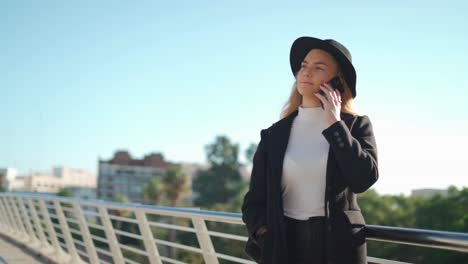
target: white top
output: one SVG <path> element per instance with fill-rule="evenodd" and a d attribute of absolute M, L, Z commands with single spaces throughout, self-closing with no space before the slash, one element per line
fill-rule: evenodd
<path fill-rule="evenodd" d="M 329 143 L 323 135 L 322 131 L 330 126 L 325 121 L 324 110 L 320 107 L 308 108 L 298 107 L 298 114 L 293 120 L 290 137 L 288 143 L 283 165 L 282 180 L 281 179 L 284 215 L 293 218 L 303 220 L 313 216 L 324 216 L 325 190 L 326 169 L 329 147 Z"/>

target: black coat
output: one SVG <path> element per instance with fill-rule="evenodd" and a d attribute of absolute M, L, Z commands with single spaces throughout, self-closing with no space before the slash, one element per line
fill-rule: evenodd
<path fill-rule="evenodd" d="M 328 156 L 326 173 L 325 214 L 327 218 L 327 258 L 329 264 L 359 264 L 366 263 L 367 251 L 364 230 L 365 222 L 357 201 L 357 193 L 362 193 L 371 187 L 378 179 L 377 147 L 370 119 L 366 115 L 357 116 L 341 112 L 341 119 L 321 132 L 330 145 Z M 283 264 L 288 263 L 288 257 L 281 191 L 281 180 L 284 157 L 288 142 L 293 120 L 299 114 L 297 110 L 286 117 L 273 124 L 269 128 L 261 130 L 261 138 L 253 159 L 253 165 L 249 189 L 244 198 L 242 209 L 242 219 L 246 225 L 249 237 L 244 250 L 253 259 L 260 263 Z M 265 234 L 264 247 L 259 247 L 255 239 L 254 234 L 260 226 L 266 226 L 268 230 Z"/>

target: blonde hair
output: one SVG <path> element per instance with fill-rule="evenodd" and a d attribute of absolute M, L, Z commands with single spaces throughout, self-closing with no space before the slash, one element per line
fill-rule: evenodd
<path fill-rule="evenodd" d="M 298 92 L 296 80 L 293 85 L 291 93 L 288 100 L 283 107 L 281 112 L 280 119 L 282 119 L 289 115 L 298 109 L 302 102 L 302 95 Z M 354 111 L 352 94 L 347 83 L 346 82 L 343 77 L 339 68 L 338 70 L 338 74 L 344 87 L 344 93 L 341 97 L 342 101 L 341 108 L 341 112 L 348 113 L 354 115 L 359 115 L 355 110 Z"/>

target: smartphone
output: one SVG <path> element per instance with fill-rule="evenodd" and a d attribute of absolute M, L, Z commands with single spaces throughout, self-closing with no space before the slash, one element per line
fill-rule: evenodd
<path fill-rule="evenodd" d="M 334 90 L 338 90 L 342 96 L 344 93 L 344 88 L 342 83 L 339 77 L 340 76 L 336 76 L 326 83 L 329 84 Z M 319 91 L 319 92 L 322 96 L 326 97 L 325 94 L 326 93 L 322 90 Z M 322 102 L 320 101 L 322 109 L 324 109 Z"/>
<path fill-rule="evenodd" d="M 343 95 L 344 93 L 344 88 L 342 83 L 339 77 L 337 76 L 336 76 L 329 81 L 326 83 L 328 84 L 334 89 L 340 91 L 340 94 Z M 323 90 L 320 90 L 319 93 L 323 96 L 325 96 L 325 94 Z"/>

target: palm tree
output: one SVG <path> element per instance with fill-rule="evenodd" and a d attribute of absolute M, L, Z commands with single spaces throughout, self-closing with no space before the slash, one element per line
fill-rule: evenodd
<path fill-rule="evenodd" d="M 181 198 L 189 189 L 187 176 L 183 173 L 180 166 L 175 166 L 168 169 L 162 179 L 154 177 L 143 187 L 143 194 L 144 198 L 154 204 L 158 204 L 163 196 L 167 199 L 171 207 L 176 207 L 179 203 Z M 170 241 L 175 242 L 176 240 L 176 235 L 175 230 L 169 228 L 168 235 Z M 169 250 L 169 256 L 174 259 L 175 256 L 175 248 L 171 247 Z M 169 223 L 172 224 L 175 222 L 173 218 L 169 218 Z"/>
<path fill-rule="evenodd" d="M 130 218 L 131 216 L 131 212 L 124 210 L 113 209 L 109 212 L 113 215 L 120 217 L 126 218 Z M 115 202 L 122 203 L 128 203 L 129 201 L 127 197 L 121 194 L 118 194 L 114 196 L 112 200 Z M 113 220 L 113 221 L 115 225 L 115 229 L 122 231 L 128 231 L 123 229 L 125 229 L 125 224 L 123 221 L 119 220 Z M 121 235 L 117 235 L 118 239 L 118 240 L 122 242 L 122 238 Z"/>
<path fill-rule="evenodd" d="M 170 206 L 175 207 L 178 205 L 182 196 L 189 191 L 188 180 L 187 176 L 183 172 L 179 165 L 168 169 L 165 175 L 162 180 L 164 187 L 165 185 L 164 191 L 165 195 L 170 202 Z"/>
<path fill-rule="evenodd" d="M 156 177 L 152 177 L 148 182 L 143 188 L 142 190 L 144 199 L 153 204 L 158 204 L 162 195 L 163 195 L 163 186 L 160 178 Z"/>
<path fill-rule="evenodd" d="M 164 190 L 166 198 L 168 199 L 171 207 L 175 207 L 178 205 L 182 195 L 186 193 L 189 189 L 187 176 L 183 173 L 180 166 L 175 166 L 168 169 L 162 180 L 165 187 Z M 172 229 L 169 229 L 169 240 L 176 243 L 176 230 Z M 170 257 L 173 258 L 175 257 L 175 248 L 171 247 L 169 251 Z M 174 224 L 175 220 L 172 216 L 169 221 L 170 224 Z"/>

